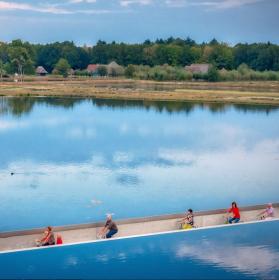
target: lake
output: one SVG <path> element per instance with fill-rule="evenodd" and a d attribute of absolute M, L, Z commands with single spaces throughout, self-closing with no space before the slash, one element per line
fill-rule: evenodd
<path fill-rule="evenodd" d="M 52 225 L 64 225 L 104 220 L 106 213 L 113 213 L 116 219 L 182 212 L 189 208 L 196 210 L 205 210 L 228 207 L 233 200 L 237 201 L 240 206 L 279 201 L 279 108 L 268 106 L 229 105 L 219 104 L 200 104 L 181 102 L 122 101 L 68 98 L 22 98 L 0 97 L 0 214 L 1 218 L 0 231 L 6 231 Z"/>
<path fill-rule="evenodd" d="M 279 279 L 279 244 L 278 240 L 279 232 L 279 221 L 251 224 L 241 224 L 219 228 L 204 229 L 195 231 L 181 232 L 150 236 L 122 239 L 59 247 L 47 248 L 36 250 L 21 251 L 13 253 L 0 253 L 1 268 L 0 273 L 0 279 L 113 279 L 250 279 Z"/>

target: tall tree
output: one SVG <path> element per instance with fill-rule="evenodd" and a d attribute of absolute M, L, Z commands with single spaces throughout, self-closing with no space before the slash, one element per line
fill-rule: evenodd
<path fill-rule="evenodd" d="M 67 60 L 62 58 L 57 62 L 57 64 L 55 66 L 54 72 L 63 76 L 64 78 L 68 76 L 69 72 L 69 71 L 71 68 L 71 67 Z"/>
<path fill-rule="evenodd" d="M 1 58 L 0 61 L 0 80 L 2 81 L 3 80 L 3 76 L 5 73 L 4 63 L 3 62 Z"/>
<path fill-rule="evenodd" d="M 9 54 L 10 60 L 15 70 L 19 75 L 20 76 L 20 80 L 23 81 L 23 77 L 25 73 L 25 71 L 26 69 L 27 71 L 26 72 L 31 73 L 34 71 L 33 65 L 33 61 L 32 61 L 28 52 L 27 49 L 21 46 L 12 46 L 9 50 Z"/>

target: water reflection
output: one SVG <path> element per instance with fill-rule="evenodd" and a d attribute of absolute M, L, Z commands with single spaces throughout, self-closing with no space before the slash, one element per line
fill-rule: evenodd
<path fill-rule="evenodd" d="M 269 273 L 278 269 L 279 257 L 279 252 L 272 249 L 272 248 L 261 246 L 243 246 L 236 244 L 232 244 L 232 242 L 212 242 L 209 240 L 203 240 L 194 246 L 189 244 L 185 245 L 180 244 L 180 246 L 177 251 L 177 258 L 191 258 L 223 268 L 224 268 L 254 275 L 259 275 L 262 277 L 266 278 Z"/>
<path fill-rule="evenodd" d="M 15 116 L 20 116 L 24 114 L 30 113 L 35 105 L 43 104 L 60 107 L 67 109 L 73 108 L 73 107 L 83 101 L 81 100 L 83 99 L 75 98 L 65 98 L 45 97 L 41 98 L 23 97 L 15 97 L 17 98 L 9 97 L 0 97 L 0 115 L 3 114 L 11 114 Z"/>
<path fill-rule="evenodd" d="M 242 232 L 242 228 L 234 229 L 233 234 L 230 233 L 231 236 L 223 236 L 223 238 L 217 240 L 216 235 L 213 239 L 209 234 L 209 237 L 205 235 L 202 239 L 198 241 L 192 239 L 191 242 L 182 242 L 177 246 L 176 255 L 177 259 L 194 259 L 200 262 L 231 270 L 235 270 L 246 274 L 255 275 L 262 278 L 274 279 L 278 277 L 278 266 L 279 260 L 278 241 L 272 240 L 271 233 L 273 236 L 273 232 L 268 232 L 269 228 L 274 228 L 275 225 L 254 225 L 250 227 L 262 227 L 262 228 L 266 234 L 258 236 L 250 235 L 251 241 L 247 239 L 247 233 L 245 228 Z M 252 233 L 251 229 L 248 229 L 249 234 Z M 275 231 L 279 229 L 277 227 Z"/>
<path fill-rule="evenodd" d="M 58 225 L 104 220 L 104 213 L 116 213 L 116 219 L 169 213 L 182 212 L 191 207 L 197 210 L 227 207 L 232 200 L 237 200 L 241 205 L 265 203 L 279 196 L 278 184 L 279 152 L 279 110 L 272 108 L 267 115 L 265 110 L 253 111 L 249 109 L 243 115 L 236 106 L 225 106 L 217 113 L 213 113 L 207 105 L 199 105 L 184 103 L 129 102 L 87 99 L 80 100 L 70 99 L 27 98 L 11 102 L 12 98 L 2 98 L 3 108 L 9 108 L 8 104 L 28 104 L 29 113 L 15 116 L 12 109 L 3 110 L 0 119 L 0 197 L 2 198 L 0 212 L 2 219 L 0 230 L 9 230 L 43 226 L 47 224 Z M 103 201 L 93 206 L 91 200 Z M 33 213 L 41 213 L 40 219 Z M 185 114 L 190 107 L 191 114 Z"/>
<path fill-rule="evenodd" d="M 230 227 L 193 231 L 117 240 L 112 241 L 63 247 L 55 247 L 51 249 L 30 251 L 6 254 L 0 254 L 0 260 L 3 267 L 0 272 L 0 278 L 38 278 L 64 278 L 101 279 L 105 278 L 128 279 L 278 279 L 279 275 L 278 265 L 279 261 L 279 245 L 277 237 L 279 233 L 279 221 L 252 224 L 246 224 Z M 51 269 L 45 268 L 46 261 Z M 18 265 L 14 270 L 14 263 Z"/>
<path fill-rule="evenodd" d="M 130 174 L 126 174 L 125 173 L 118 175 L 116 178 L 116 182 L 122 185 L 131 186 L 135 186 L 139 184 L 140 182 L 140 181 L 137 175 Z"/>
<path fill-rule="evenodd" d="M 135 108 L 137 109 L 154 110 L 157 112 L 177 113 L 182 112 L 188 114 L 192 112 L 197 108 L 207 109 L 214 113 L 226 112 L 228 110 L 232 107 L 241 112 L 264 112 L 268 114 L 273 111 L 278 110 L 279 106 L 265 105 L 232 105 L 221 103 L 208 103 L 186 102 L 164 101 L 145 101 L 121 100 L 99 99 L 66 98 L 54 97 L 45 97 L 41 98 L 33 97 L 18 97 L 14 98 L 10 97 L 0 97 L 0 115 L 10 114 L 14 116 L 19 116 L 33 112 L 32 111 L 35 105 L 43 104 L 54 107 L 60 107 L 66 109 L 72 109 L 77 105 L 87 100 L 90 100 L 94 106 L 101 108 L 124 109 L 131 109 Z"/>

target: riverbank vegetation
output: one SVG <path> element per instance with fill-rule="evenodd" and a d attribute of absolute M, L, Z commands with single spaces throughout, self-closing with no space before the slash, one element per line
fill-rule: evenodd
<path fill-rule="evenodd" d="M 125 74 L 127 78 L 132 78 L 142 80 L 169 81 L 184 81 L 201 80 L 213 82 L 224 81 L 279 81 L 279 71 L 256 71 L 250 68 L 246 64 L 242 64 L 235 70 L 228 70 L 224 69 L 220 70 L 213 66 L 209 69 L 208 73 L 203 74 L 199 73 L 193 73 L 186 71 L 181 67 L 175 67 L 167 65 L 153 67 L 140 65 L 141 66 L 134 65 L 130 65 L 126 67 Z"/>
<path fill-rule="evenodd" d="M 43 66 L 48 73 L 53 73 L 68 76 L 70 69 L 74 75 L 88 75 L 86 69 L 89 64 L 97 64 L 104 65 L 114 61 L 125 68 L 125 76 L 129 78 L 162 81 L 175 80 L 182 81 L 193 80 L 220 81 L 265 80 L 279 80 L 279 46 L 271 43 L 243 44 L 237 44 L 233 46 L 214 40 L 207 43 L 198 43 L 189 38 L 183 39 L 171 37 L 165 40 L 161 39 L 154 41 L 147 40 L 141 44 L 130 44 L 100 41 L 94 46 L 77 46 L 72 42 L 53 43 L 44 45 L 40 44 L 33 44 L 19 40 L 15 40 L 9 43 L 0 43 L 0 78 L 17 73 L 21 76 L 25 74 L 34 74 L 37 66 Z M 207 63 L 213 65 L 208 73 L 204 74 L 187 72 L 184 67 L 194 63 Z M 101 76 L 107 74 L 101 66 Z M 110 73 L 116 76 L 123 76 L 123 73 Z"/>
<path fill-rule="evenodd" d="M 32 77 L 29 82 L 17 83 L 6 82 L 0 83 L 0 96 L 20 96 L 24 97 L 37 96 L 62 97 L 72 97 L 85 98 L 90 97 L 102 99 L 125 100 L 171 101 L 194 101 L 215 103 L 236 104 L 272 105 L 279 106 L 279 82 L 221 82 L 217 83 L 201 82 L 161 82 L 117 79 L 96 79 L 76 78 L 72 80 L 59 78 L 61 80 L 49 80 L 50 77 L 45 77 L 45 81 L 39 78 Z"/>

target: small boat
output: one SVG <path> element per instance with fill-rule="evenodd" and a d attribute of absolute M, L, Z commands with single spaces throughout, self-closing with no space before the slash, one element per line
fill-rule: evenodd
<path fill-rule="evenodd" d="M 185 216 L 185 214 L 171 214 L 165 215 L 139 218 L 135 218 L 116 221 L 119 231 L 112 240 L 122 238 L 127 238 L 176 232 L 179 230 L 179 220 Z M 97 236 L 100 229 L 104 224 L 99 222 L 95 223 L 73 225 L 53 227 L 54 232 L 62 235 L 64 245 L 69 245 L 91 242 L 109 241 L 107 240 L 98 240 Z M 0 232 L 0 253 L 4 253 L 34 248 L 36 247 L 35 240 L 41 236 L 45 229 L 43 228 L 39 228 L 35 229 L 7 232 Z M 195 228 L 189 230 L 197 230 L 216 227 L 232 226 L 225 224 L 226 216 L 226 209 L 219 209 L 215 210 L 194 212 Z M 240 207 L 241 217 L 240 223 L 263 222 L 259 220 L 259 213 L 266 209 L 266 205 L 255 205 L 253 206 Z M 279 203 L 273 203 L 275 214 L 272 220 L 279 220 Z"/>

